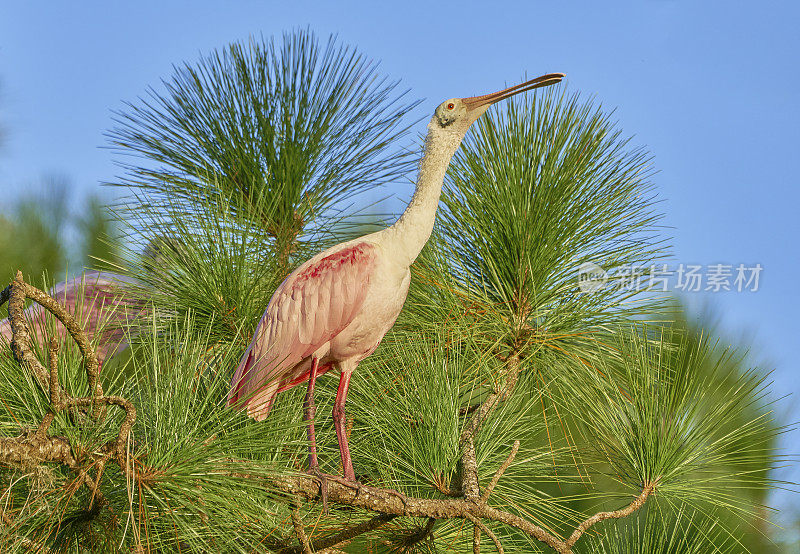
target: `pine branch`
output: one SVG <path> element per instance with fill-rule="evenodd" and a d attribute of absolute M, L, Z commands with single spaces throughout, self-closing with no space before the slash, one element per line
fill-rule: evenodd
<path fill-rule="evenodd" d="M 491 539 L 495 545 L 498 554 L 504 554 L 504 550 L 498 538 L 481 520 L 471 516 L 467 516 L 467 519 L 473 522 L 475 529 L 473 543 L 473 549 L 475 554 L 480 554 L 480 531 L 485 532 Z"/>
<path fill-rule="evenodd" d="M 290 508 L 292 521 L 298 540 L 302 546 L 302 552 L 305 554 L 312 554 L 312 549 L 309 543 L 309 539 L 305 531 L 301 516 L 299 510 L 299 502 L 292 502 Z"/>
<path fill-rule="evenodd" d="M 478 479 L 478 470 L 474 442 L 474 438 L 481 425 L 496 408 L 499 403 L 507 399 L 511 394 L 518 379 L 521 359 L 519 353 L 515 352 L 506 359 L 504 381 L 502 388 L 489 394 L 485 401 L 479 406 L 460 436 L 460 446 L 463 451 L 461 461 L 463 494 L 466 499 L 473 502 L 481 501 L 485 503 L 492 489 L 496 486 L 499 475 L 493 481 L 486 493 L 481 497 Z M 510 464 L 519 446 L 519 442 L 517 441 L 508 462 Z M 479 535 L 476 531 L 475 540 L 476 544 L 479 544 Z M 502 466 L 498 471 L 500 475 L 506 470 Z"/>
<path fill-rule="evenodd" d="M 462 433 L 460 439 L 460 443 L 463 448 L 470 440 L 474 440 L 476 434 L 482 424 L 495 409 L 499 403 L 506 400 L 512 393 L 518 379 L 521 366 L 521 355 L 516 351 L 505 360 L 505 371 L 503 377 L 503 383 L 499 390 L 496 390 L 489 394 L 484 402 L 479 406 Z"/>
<path fill-rule="evenodd" d="M 575 543 L 588 528 L 605 519 L 626 517 L 640 508 L 655 489 L 655 483 L 647 484 L 640 495 L 629 506 L 613 512 L 600 512 L 582 522 L 565 542 L 536 524 L 517 515 L 493 507 L 481 501 L 476 502 L 466 499 L 435 499 L 408 497 L 390 489 L 362 485 L 357 486 L 336 476 L 327 476 L 328 484 L 327 496 L 329 501 L 346 506 L 360 508 L 386 515 L 448 519 L 487 520 L 508 525 L 549 546 L 561 554 L 570 554 Z M 319 482 L 314 476 L 296 475 L 265 479 L 265 484 L 293 497 L 299 496 L 309 500 L 320 500 Z"/>
<path fill-rule="evenodd" d="M 486 421 L 477 417 L 489 417 L 498 405 L 512 394 L 520 369 L 520 357 L 512 356 L 507 359 L 506 371 L 500 388 L 490 393 L 474 414 L 460 436 L 466 440 L 465 477 L 474 477 L 472 490 L 465 482 L 465 495 L 459 498 L 436 499 L 408 497 L 394 489 L 357 485 L 334 476 L 326 477 L 329 502 L 375 513 L 372 519 L 315 541 L 307 536 L 303 541 L 302 521 L 296 532 L 302 547 L 288 544 L 286 540 L 266 540 L 264 544 L 277 551 L 298 553 L 333 547 L 379 527 L 399 516 L 427 519 L 426 531 L 413 536 L 414 540 L 424 540 L 430 533 L 437 519 L 462 519 L 472 523 L 474 544 L 480 547 L 480 537 L 485 534 L 500 552 L 503 546 L 489 527 L 489 522 L 512 527 L 560 553 L 568 553 L 591 527 L 607 519 L 624 518 L 639 510 L 656 488 L 658 480 L 647 480 L 640 494 L 627 506 L 614 511 L 599 512 L 580 523 L 565 540 L 523 516 L 487 504 L 520 449 L 518 441 L 493 474 L 482 494 L 477 483 L 477 464 L 471 464 L 474 457 L 474 434 Z M 0 461 L 30 467 L 48 463 L 63 465 L 76 473 L 77 477 L 68 488 L 71 492 L 85 485 L 91 492 L 89 506 L 104 503 L 101 487 L 105 464 L 109 461 L 117 463 L 129 479 L 132 486 L 143 485 L 150 488 L 157 470 L 138 463 L 135 471 L 127 468 L 125 454 L 128 432 L 137 414 L 132 404 L 120 397 L 104 396 L 69 399 L 58 396 L 57 343 L 50 341 L 47 388 L 50 392 L 51 410 L 42 421 L 37 431 L 16 437 L 0 439 Z M 116 440 L 108 443 L 99 450 L 90 450 L 68 438 L 48 435 L 49 426 L 55 414 L 72 406 L 89 406 L 93 403 L 118 406 L 127 412 Z M 227 473 L 216 465 L 213 474 L 247 479 L 272 497 L 274 490 L 287 498 L 282 501 L 293 502 L 298 498 L 314 501 L 320 498 L 318 477 L 305 475 L 285 476 L 266 474 L 255 475 Z M 132 454 L 154 448 L 152 444 L 140 443 Z M 234 460 L 240 468 L 252 463 L 245 460 Z M 296 526 L 299 513 L 295 513 L 293 520 Z M 91 467 L 96 467 L 96 474 L 90 474 Z M 606 388 L 616 390 L 613 383 Z M 18 293 L 11 291 L 9 298 Z"/>
<path fill-rule="evenodd" d="M 463 490 L 463 497 L 471 501 L 476 501 L 480 496 L 480 492 L 478 478 L 478 473 L 474 442 L 472 436 L 467 436 L 465 440 L 464 449 L 461 462 L 463 474 L 462 482 Z"/>
<path fill-rule="evenodd" d="M 64 308 L 47 294 L 24 282 L 21 271 L 17 273 L 8 294 L 3 293 L 2 298 L 8 297 L 12 331 L 12 345 L 15 358 L 20 365 L 35 374 L 42 389 L 49 393 L 51 407 L 42 419 L 36 431 L 15 437 L 0 437 L 0 462 L 20 467 L 33 467 L 46 463 L 56 463 L 67 467 L 78 474 L 75 489 L 85 484 L 91 491 L 89 508 L 97 498 L 102 504 L 104 500 L 99 484 L 106 462 L 113 457 L 120 468 L 128 477 L 134 476 L 126 455 L 129 435 L 136 418 L 136 409 L 130 401 L 119 396 L 102 395 L 102 390 L 96 381 L 99 366 L 96 354 L 92 348 L 84 331 Z M 58 344 L 54 338 L 49 342 L 48 357 L 49 370 L 45 369 L 33 353 L 28 328 L 23 316 L 24 300 L 27 296 L 50 311 L 61 322 L 78 345 L 84 357 L 84 366 L 89 377 L 91 397 L 70 397 L 64 393 L 59 383 L 57 362 Z M 48 435 L 49 428 L 58 413 L 76 407 L 117 406 L 125 412 L 116 440 L 105 444 L 99 448 L 89 449 L 65 437 Z M 97 466 L 96 478 L 91 479 L 86 468 Z M 80 453 L 79 459 L 75 453 Z"/>
<path fill-rule="evenodd" d="M 655 490 L 656 482 L 652 482 L 645 485 L 641 493 L 637 496 L 633 502 L 624 508 L 609 512 L 600 512 L 592 516 L 581 523 L 564 543 L 567 547 L 571 548 L 577 541 L 585 531 L 595 524 L 608 519 L 617 519 L 629 516 L 634 512 L 642 507 L 649 496 Z"/>
<path fill-rule="evenodd" d="M 515 457 L 518 452 L 521 443 L 517 440 L 513 446 L 511 452 L 506 460 L 497 470 L 489 484 L 481 497 L 482 502 L 487 502 L 489 497 L 498 483 L 503 474 L 513 462 Z"/>
<path fill-rule="evenodd" d="M 65 308 L 46 293 L 24 282 L 21 270 L 17 272 L 16 277 L 10 286 L 9 301 L 9 315 L 13 337 L 11 342 L 12 350 L 16 360 L 34 374 L 43 390 L 48 391 L 50 387 L 50 379 L 48 372 L 35 356 L 32 351 L 32 344 L 28 327 L 24 315 L 24 302 L 26 298 L 30 298 L 52 313 L 65 327 L 77 344 L 84 359 L 84 366 L 89 381 L 90 389 L 94 396 L 103 396 L 102 388 L 98 382 L 99 364 L 97 355 L 91 346 L 87 335 L 72 315 Z M 56 389 L 62 398 L 65 394 L 60 389 Z"/>
<path fill-rule="evenodd" d="M 11 346 L 13 355 L 19 364 L 33 374 L 44 392 L 49 392 L 49 379 L 47 371 L 37 358 L 32 354 L 32 343 L 29 330 L 23 314 L 26 295 L 26 290 L 22 282 L 22 273 L 18 271 L 14 280 L 9 287 L 8 303 L 9 315 L 12 332 Z"/>

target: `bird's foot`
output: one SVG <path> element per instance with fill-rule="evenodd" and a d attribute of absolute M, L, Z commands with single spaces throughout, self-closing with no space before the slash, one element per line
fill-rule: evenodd
<path fill-rule="evenodd" d="M 363 491 L 364 485 L 358 480 L 354 478 L 352 480 L 345 477 L 341 477 L 329 475 L 327 478 L 349 488 L 356 490 L 355 497 L 357 498 Z M 386 489 L 388 493 L 400 499 L 406 512 L 408 511 L 409 503 L 409 498 L 404 493 L 390 489 Z"/>
<path fill-rule="evenodd" d="M 331 476 L 321 472 L 318 466 L 311 466 L 307 473 L 315 477 L 319 481 L 320 495 L 322 500 L 324 513 L 328 514 L 328 480 Z"/>
<path fill-rule="evenodd" d="M 319 480 L 320 486 L 320 493 L 323 503 L 323 510 L 328 513 L 327 501 L 328 491 L 328 481 L 332 481 L 356 491 L 355 496 L 356 498 L 363 492 L 364 486 L 360 481 L 354 478 L 350 479 L 321 472 L 318 467 L 310 468 L 307 473 Z M 387 492 L 401 500 L 405 511 L 408 512 L 409 500 L 404 493 L 388 488 Z"/>
<path fill-rule="evenodd" d="M 346 477 L 347 476 L 342 477 L 334 475 L 326 475 L 327 479 L 328 479 L 348 488 L 356 490 L 355 495 L 356 498 L 362 493 L 364 485 L 358 480 L 354 477 L 350 478 Z"/>
<path fill-rule="evenodd" d="M 407 496 L 401 492 L 390 489 L 388 489 L 388 492 L 393 495 L 400 499 L 403 503 L 405 512 L 408 512 L 408 504 L 409 500 Z"/>
<path fill-rule="evenodd" d="M 355 485 L 356 491 L 356 498 L 360 495 L 363 489 L 363 486 L 361 482 L 353 477 L 354 478 L 350 479 L 345 478 L 346 480 L 350 482 L 350 486 L 351 486 Z"/>
<path fill-rule="evenodd" d="M 358 480 L 354 478 L 349 478 L 341 476 L 331 475 L 326 476 L 331 480 L 336 482 L 344 486 L 349 488 L 354 489 L 359 492 L 361 491 L 363 487 L 362 483 Z"/>

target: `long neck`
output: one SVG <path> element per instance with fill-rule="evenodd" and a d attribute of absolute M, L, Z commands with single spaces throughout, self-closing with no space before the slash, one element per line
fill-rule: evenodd
<path fill-rule="evenodd" d="M 406 210 L 393 226 L 386 230 L 392 244 L 393 254 L 397 259 L 406 265 L 413 263 L 427 242 L 432 232 L 440 196 L 446 171 L 451 159 L 461 142 L 463 135 L 459 133 L 442 129 L 430 123 L 428 134 L 426 138 L 423 157 L 420 163 L 419 174 L 415 192 Z"/>

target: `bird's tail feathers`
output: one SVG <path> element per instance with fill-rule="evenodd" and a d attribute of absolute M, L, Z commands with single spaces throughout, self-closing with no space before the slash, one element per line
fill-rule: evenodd
<path fill-rule="evenodd" d="M 278 382 L 272 382 L 261 389 L 252 397 L 246 401 L 247 412 L 248 416 L 260 422 L 264 420 L 268 415 L 276 398 L 278 386 Z"/>
<path fill-rule="evenodd" d="M 248 373 L 255 364 L 255 360 L 252 351 L 250 346 L 243 356 L 236 370 L 232 379 L 232 385 L 228 395 L 228 405 L 233 406 L 241 400 L 241 396 L 244 391 L 244 386 L 247 381 Z"/>
<path fill-rule="evenodd" d="M 279 381 L 271 381 L 251 395 L 253 389 L 245 385 L 252 381 L 251 372 L 256 371 L 257 359 L 249 347 L 239 364 L 232 380 L 232 386 L 228 396 L 228 406 L 242 404 L 238 407 L 246 408 L 248 416 L 258 421 L 263 421 L 269 414 L 279 388 Z"/>

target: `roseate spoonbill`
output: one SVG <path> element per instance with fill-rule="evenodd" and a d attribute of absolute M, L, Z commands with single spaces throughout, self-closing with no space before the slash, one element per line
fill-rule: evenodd
<path fill-rule="evenodd" d="M 112 356 L 127 348 L 125 327 L 144 311 L 144 302 L 126 290 L 124 286 L 138 283 L 133 279 L 108 272 L 90 271 L 79 277 L 60 283 L 49 291 L 50 296 L 63 305 L 75 317 L 97 349 L 97 354 L 100 365 Z M 42 345 L 46 344 L 45 310 L 42 306 L 35 304 L 25 310 L 25 316 L 35 340 Z M 9 319 L 0 321 L 0 334 L 10 343 L 12 333 Z M 66 328 L 57 321 L 57 335 L 63 339 L 67 333 Z M 96 336 L 99 328 L 100 335 Z"/>
<path fill-rule="evenodd" d="M 447 100 L 437 107 L 429 124 L 415 192 L 405 212 L 391 227 L 338 245 L 319 253 L 293 271 L 274 293 L 234 374 L 228 398 L 229 405 L 243 404 L 249 416 L 261 421 L 267 417 L 277 393 L 309 380 L 304 406 L 304 418 L 308 423 L 310 470 L 318 471 L 314 424 L 314 392 L 316 377 L 336 367 L 341 374 L 333 412 L 333 416 L 345 479 L 355 480 L 345 427 L 345 403 L 351 376 L 360 361 L 372 353 L 396 320 L 405 301 L 410 281 L 410 267 L 430 237 L 447 167 L 470 126 L 494 103 L 524 91 L 557 83 L 565 76 L 554 72 L 492 94 Z"/>

